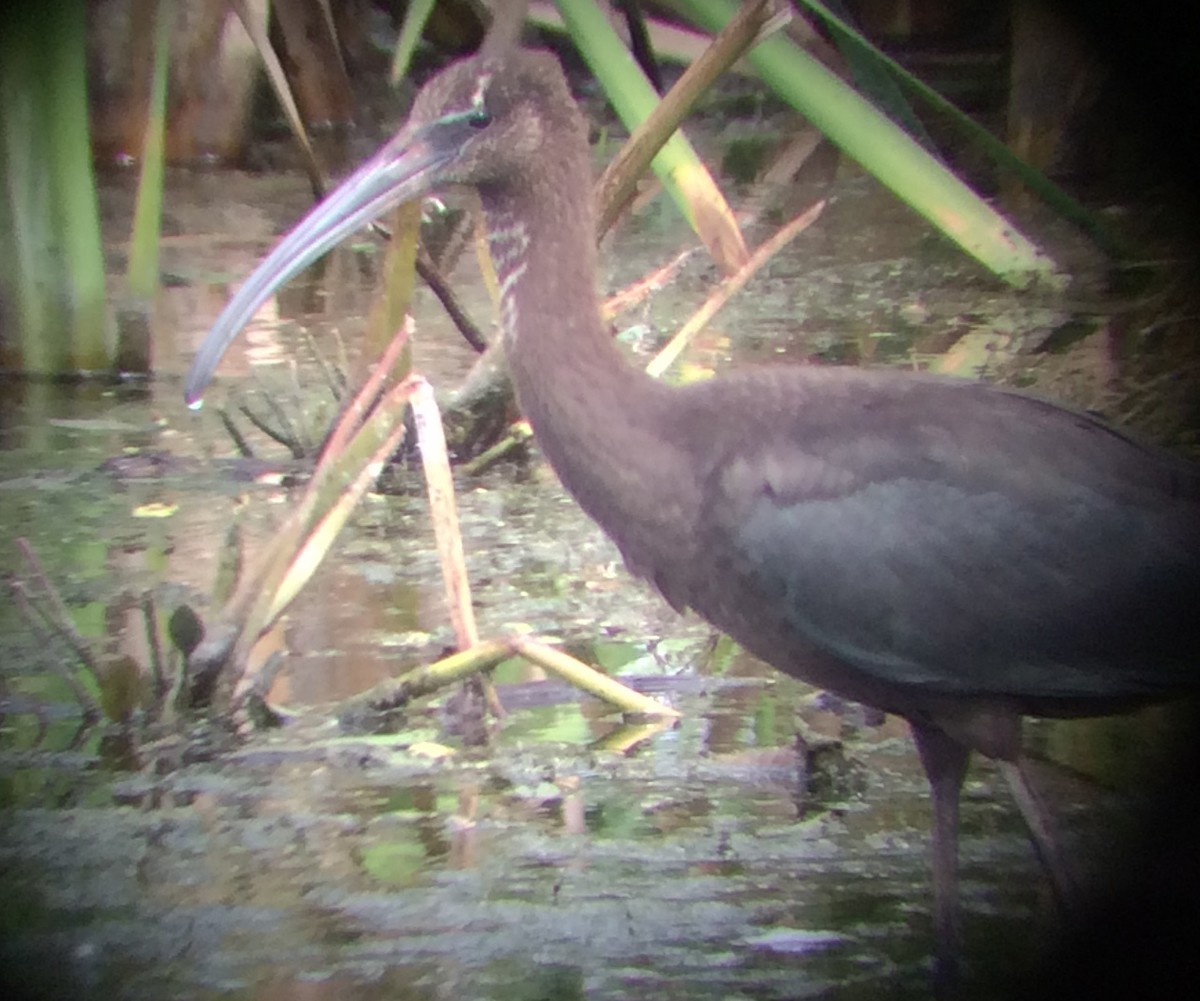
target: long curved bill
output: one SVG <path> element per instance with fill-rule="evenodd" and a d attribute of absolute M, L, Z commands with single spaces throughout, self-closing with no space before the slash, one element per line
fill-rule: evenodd
<path fill-rule="evenodd" d="M 440 170 L 454 157 L 454 147 L 437 141 L 437 122 L 429 126 L 406 126 L 303 218 L 273 249 L 227 304 L 198 350 L 185 381 L 185 399 L 189 406 L 197 407 L 219 361 L 242 328 L 276 289 L 348 236 L 397 205 L 430 192 L 440 180 Z"/>

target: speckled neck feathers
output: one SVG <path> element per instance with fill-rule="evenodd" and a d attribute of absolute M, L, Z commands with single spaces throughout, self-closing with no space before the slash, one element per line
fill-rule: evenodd
<path fill-rule="evenodd" d="M 694 509 L 685 458 L 663 436 L 659 412 L 670 391 L 632 366 L 622 356 L 602 322 L 596 283 L 597 262 L 590 162 L 586 128 L 556 64 L 540 65 L 535 116 L 547 123 L 545 143 L 518 171 L 478 186 L 487 221 L 489 245 L 500 282 L 502 327 L 511 371 L 522 409 L 534 428 L 540 446 L 568 490 L 618 544 L 633 569 L 655 577 L 652 565 L 670 548 L 679 553 L 691 524 L 680 508 L 685 501 Z"/>

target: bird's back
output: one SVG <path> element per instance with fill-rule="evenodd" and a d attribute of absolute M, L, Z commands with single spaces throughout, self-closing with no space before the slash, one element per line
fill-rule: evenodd
<path fill-rule="evenodd" d="M 691 563 L 663 576 L 664 588 L 770 663 L 825 687 L 910 715 L 928 702 L 993 696 L 1035 715 L 1091 714 L 1196 689 L 1200 583 L 1200 470 L 1080 413 L 979 384 L 878 372 L 782 368 L 752 371 L 679 393 L 674 435 L 693 456 L 701 500 Z"/>

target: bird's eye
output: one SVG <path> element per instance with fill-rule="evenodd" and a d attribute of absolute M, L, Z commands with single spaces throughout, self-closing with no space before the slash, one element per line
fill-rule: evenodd
<path fill-rule="evenodd" d="M 475 129 L 484 129 L 491 123 L 492 119 L 485 102 L 485 96 L 492 80 L 492 73 L 485 73 L 479 78 L 471 99 L 471 106 L 466 118 L 469 125 Z"/>

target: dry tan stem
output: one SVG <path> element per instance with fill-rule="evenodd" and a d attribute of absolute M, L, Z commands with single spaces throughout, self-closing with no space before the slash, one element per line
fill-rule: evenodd
<path fill-rule="evenodd" d="M 513 654 L 513 644 L 507 640 L 488 640 L 412 671 L 400 678 L 378 685 L 352 700 L 352 704 L 361 704 L 377 711 L 384 711 L 402 706 L 416 698 L 431 693 L 480 671 L 490 669 Z"/>
<path fill-rule="evenodd" d="M 650 374 L 658 378 L 669 368 L 700 330 L 704 328 L 729 299 L 741 289 L 764 263 L 816 220 L 825 206 L 825 201 L 821 200 L 781 228 L 767 241 L 758 247 L 744 267 L 725 280 L 650 363 L 646 370 Z"/>
<path fill-rule="evenodd" d="M 677 717 L 682 714 L 657 700 L 642 694 L 603 674 L 566 653 L 534 639 L 522 636 L 514 638 L 514 650 L 527 659 L 557 674 L 574 685 L 628 712 L 657 717 Z"/>

